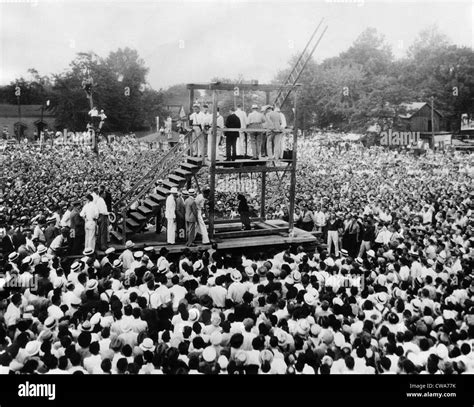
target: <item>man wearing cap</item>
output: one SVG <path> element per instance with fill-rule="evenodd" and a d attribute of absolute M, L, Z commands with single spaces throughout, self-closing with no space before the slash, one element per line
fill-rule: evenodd
<path fill-rule="evenodd" d="M 97 206 L 94 204 L 92 195 L 88 194 L 86 197 L 87 201 L 80 214 L 80 215 L 85 221 L 85 247 L 95 248 L 96 244 L 96 222 L 99 216 L 99 212 Z"/>
<path fill-rule="evenodd" d="M 52 216 L 47 219 L 47 226 L 45 230 L 44 231 L 45 243 L 46 247 L 49 247 L 54 239 L 59 233 L 59 230 L 55 227 L 56 219 Z"/>
<path fill-rule="evenodd" d="M 265 122 L 265 118 L 263 114 L 257 110 L 259 105 L 253 104 L 251 113 L 247 117 L 248 123 L 247 128 L 254 129 L 262 129 Z M 262 140 L 263 132 L 250 132 L 250 137 L 252 153 L 252 159 L 257 160 L 261 154 L 262 146 Z"/>
<path fill-rule="evenodd" d="M 193 246 L 196 235 L 196 225 L 198 218 L 198 211 L 197 206 L 195 200 L 195 193 L 194 189 L 190 189 L 188 198 L 185 201 L 185 215 L 186 225 L 187 241 L 186 246 Z"/>
<path fill-rule="evenodd" d="M 237 153 L 236 148 L 237 139 L 239 136 L 239 132 L 225 132 L 226 144 L 226 161 L 235 161 Z M 225 122 L 225 127 L 229 129 L 232 128 L 241 128 L 241 123 L 239 117 L 235 113 L 235 109 L 231 107 L 230 113 Z"/>
<path fill-rule="evenodd" d="M 204 116 L 200 109 L 199 104 L 193 104 L 193 112 L 190 116 L 190 124 L 193 130 L 193 140 L 200 137 L 202 130 L 204 122 Z M 195 142 L 191 148 L 190 155 L 197 156 L 198 149 Z M 198 144 L 199 146 L 201 142 L 199 140 Z"/>
<path fill-rule="evenodd" d="M 122 263 L 123 270 L 128 270 L 131 266 L 134 260 L 134 256 L 132 250 L 135 245 L 134 244 L 131 240 L 127 240 L 125 246 L 125 250 L 120 254 L 119 259 Z"/>
<path fill-rule="evenodd" d="M 178 191 L 176 187 L 172 187 L 170 191 L 166 200 L 165 209 L 165 216 L 167 220 L 167 244 L 171 245 L 175 244 L 176 234 L 176 198 Z"/>

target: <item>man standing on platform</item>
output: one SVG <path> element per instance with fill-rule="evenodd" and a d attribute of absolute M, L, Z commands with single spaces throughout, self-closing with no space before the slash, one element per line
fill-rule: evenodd
<path fill-rule="evenodd" d="M 202 244 L 208 244 L 210 243 L 206 226 L 202 215 L 204 210 L 206 201 L 208 198 L 210 191 L 208 187 L 207 187 L 203 189 L 203 192 L 198 194 L 195 200 L 197 208 L 197 212 L 198 216 L 197 218 L 199 230 L 202 236 Z"/>
<path fill-rule="evenodd" d="M 275 135 L 274 142 L 274 146 L 276 159 L 282 159 L 283 157 L 284 145 L 284 133 L 278 133 L 276 134 Z M 276 106 L 275 111 L 280 117 L 280 122 L 281 126 L 280 127 L 282 130 L 286 128 L 287 124 L 286 119 L 284 115 L 280 110 L 281 109 L 277 107 Z"/>
<path fill-rule="evenodd" d="M 80 214 L 80 216 L 84 218 L 85 222 L 85 247 L 95 250 L 96 240 L 96 222 L 99 216 L 99 212 L 96 205 L 94 204 L 92 195 L 88 194 L 86 197 L 87 201 Z"/>
<path fill-rule="evenodd" d="M 99 213 L 98 222 L 98 247 L 101 251 L 105 251 L 107 249 L 108 239 L 108 223 L 109 225 L 108 218 L 109 212 L 105 200 L 105 190 L 101 190 L 103 191 L 99 193 L 99 196 L 96 201 L 96 205 Z"/>
<path fill-rule="evenodd" d="M 235 161 L 236 157 L 236 143 L 239 136 L 239 132 L 225 132 L 226 142 L 226 161 Z M 227 118 L 225 122 L 225 128 L 241 128 L 241 123 L 239 117 L 235 113 L 235 108 L 230 108 L 230 114 Z"/>
<path fill-rule="evenodd" d="M 84 246 L 85 235 L 84 234 L 84 221 L 80 214 L 80 201 L 73 202 L 73 208 L 71 212 L 70 219 L 70 225 L 71 229 L 70 233 L 71 241 L 71 254 L 76 255 L 82 253 Z"/>
<path fill-rule="evenodd" d="M 246 133 L 244 132 L 240 132 L 236 143 L 237 155 L 241 155 L 245 158 L 247 151 Z M 242 105 L 238 103 L 235 113 L 238 117 L 240 121 L 241 128 L 246 128 L 247 124 L 247 117 L 246 113 L 242 110 Z"/>
<path fill-rule="evenodd" d="M 176 199 L 176 214 L 177 236 L 177 240 L 181 242 L 186 241 L 186 225 L 185 216 L 186 212 L 185 207 L 185 200 L 189 195 L 187 191 L 183 190 Z"/>
<path fill-rule="evenodd" d="M 274 147 L 275 141 L 275 136 L 279 133 L 281 133 L 281 119 L 279 113 L 275 112 L 273 106 L 269 105 L 265 107 L 266 115 L 265 113 L 266 123 L 266 128 L 269 129 L 269 133 L 267 133 L 267 154 L 269 158 L 280 159 L 276 156 L 280 153 L 278 146 Z M 278 137 L 276 141 L 279 141 Z"/>
<path fill-rule="evenodd" d="M 194 241 L 196 236 L 196 225 L 198 217 L 198 212 L 196 204 L 194 197 L 195 193 L 194 189 L 189 189 L 189 197 L 185 201 L 185 215 L 186 223 L 187 241 L 186 246 L 190 246 L 194 245 Z"/>
<path fill-rule="evenodd" d="M 210 156 L 209 134 L 211 130 L 213 117 L 211 113 L 209 112 L 208 105 L 204 103 L 203 108 L 204 109 L 203 116 L 203 130 L 202 143 L 199 143 L 201 148 L 200 149 L 200 153 L 203 157 Z"/>
<path fill-rule="evenodd" d="M 248 123 L 247 127 L 250 129 L 263 129 L 263 125 L 265 122 L 265 118 L 262 113 L 258 111 L 258 107 L 255 103 L 252 107 L 252 112 L 248 116 Z M 252 131 L 249 135 L 251 141 L 252 157 L 253 160 L 258 160 L 261 153 L 262 145 L 262 138 L 263 134 L 262 132 L 254 133 Z"/>
<path fill-rule="evenodd" d="M 204 116 L 200 109 L 199 104 L 193 104 L 193 112 L 190 116 L 190 123 L 192 127 L 193 131 L 193 140 L 200 136 L 202 131 L 204 120 Z M 197 150 L 196 144 L 192 146 L 190 154 L 194 156 L 198 156 L 197 155 L 198 148 Z M 198 146 L 201 147 L 201 141 L 198 141 Z"/>
<path fill-rule="evenodd" d="M 178 191 L 176 187 L 172 187 L 166 200 L 165 215 L 167 222 L 167 244 L 175 244 L 176 234 L 176 198 Z"/>

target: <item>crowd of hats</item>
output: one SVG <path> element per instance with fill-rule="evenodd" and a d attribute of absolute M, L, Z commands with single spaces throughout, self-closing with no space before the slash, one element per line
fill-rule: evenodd
<path fill-rule="evenodd" d="M 47 217 L 55 210 L 65 211 L 72 202 L 84 200 L 85 195 L 91 192 L 92 188 L 101 184 L 106 185 L 115 201 L 155 164 L 160 152 L 155 148 L 144 150 L 137 148 L 138 142 L 128 137 L 108 144 L 101 144 L 99 158 L 87 147 L 71 146 L 58 146 L 44 145 L 41 151 L 39 146 L 10 144 L 6 148 L 2 165 L 2 172 L 0 180 L 0 227 L 7 225 L 22 225 L 32 229 L 32 221 L 36 216 L 39 222 L 46 222 Z"/>
<path fill-rule="evenodd" d="M 470 155 L 430 154 L 423 157 L 383 150 L 320 148 L 311 142 L 303 142 L 297 200 L 308 204 L 326 206 L 327 211 L 371 218 L 378 226 L 396 226 L 397 236 L 386 244 L 375 245 L 361 256 L 350 257 L 346 247 L 336 257 L 322 246 L 310 253 L 299 247 L 242 256 L 214 249 L 192 253 L 187 249 L 177 258 L 172 258 L 166 249 L 136 248 L 131 240 L 122 254 L 110 248 L 102 257 L 87 249 L 79 260 L 50 258 L 41 245 L 28 260 L 12 252 L 0 285 L 0 372 L 29 373 L 231 374 L 424 373 L 474 373 L 474 302 L 473 259 L 474 251 L 472 179 L 469 171 Z M 6 283 L 13 276 L 35 283 L 33 288 L 9 290 Z M 422 208 L 426 205 L 434 207 L 433 220 L 428 224 L 423 222 Z"/>

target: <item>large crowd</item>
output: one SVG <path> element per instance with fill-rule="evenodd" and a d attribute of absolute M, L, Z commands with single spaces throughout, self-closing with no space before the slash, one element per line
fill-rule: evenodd
<path fill-rule="evenodd" d="M 14 232 L 8 235 L 13 247 L 4 254 L 4 269 L 0 281 L 0 373 L 101 374 L 448 374 L 474 373 L 474 310 L 473 155 L 430 151 L 423 155 L 374 147 L 369 149 L 353 143 L 324 146 L 310 139 L 300 140 L 295 219 L 297 226 L 318 236 L 320 243 L 314 252 L 291 246 L 280 251 L 248 251 L 240 255 L 211 248 L 204 251 L 183 250 L 178 257 L 171 256 L 166 248 L 137 250 L 131 240 L 121 254 L 110 248 L 100 254 L 87 246 L 79 258 L 62 257 L 34 238 L 34 230 L 22 227 L 47 208 L 61 218 L 65 206 L 104 184 L 115 199 L 145 168 L 154 154 L 123 145 L 105 151 L 101 160 L 82 150 L 63 148 L 17 150 L 2 160 L 8 183 L 2 186 L 2 226 L 14 225 Z M 270 177 L 268 218 L 289 219 L 288 195 L 282 194 L 289 179 Z M 239 213 L 237 194 L 218 194 L 221 212 Z M 258 210 L 257 197 L 247 196 L 250 210 Z"/>

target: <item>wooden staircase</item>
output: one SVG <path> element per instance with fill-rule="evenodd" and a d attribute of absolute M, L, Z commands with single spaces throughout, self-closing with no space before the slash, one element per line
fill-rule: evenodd
<path fill-rule="evenodd" d="M 146 226 L 152 218 L 157 216 L 164 206 L 166 199 L 171 188 L 175 187 L 179 189 L 191 184 L 191 180 L 203 165 L 203 160 L 199 157 L 192 157 L 187 155 L 190 148 L 197 140 L 196 138 L 192 143 L 175 146 L 146 174 L 124 195 L 114 207 L 114 211 L 117 218 L 114 230 L 110 232 L 112 237 L 117 240 L 124 243 L 132 235 L 141 232 Z M 157 179 L 163 179 L 158 187 L 157 185 Z"/>

